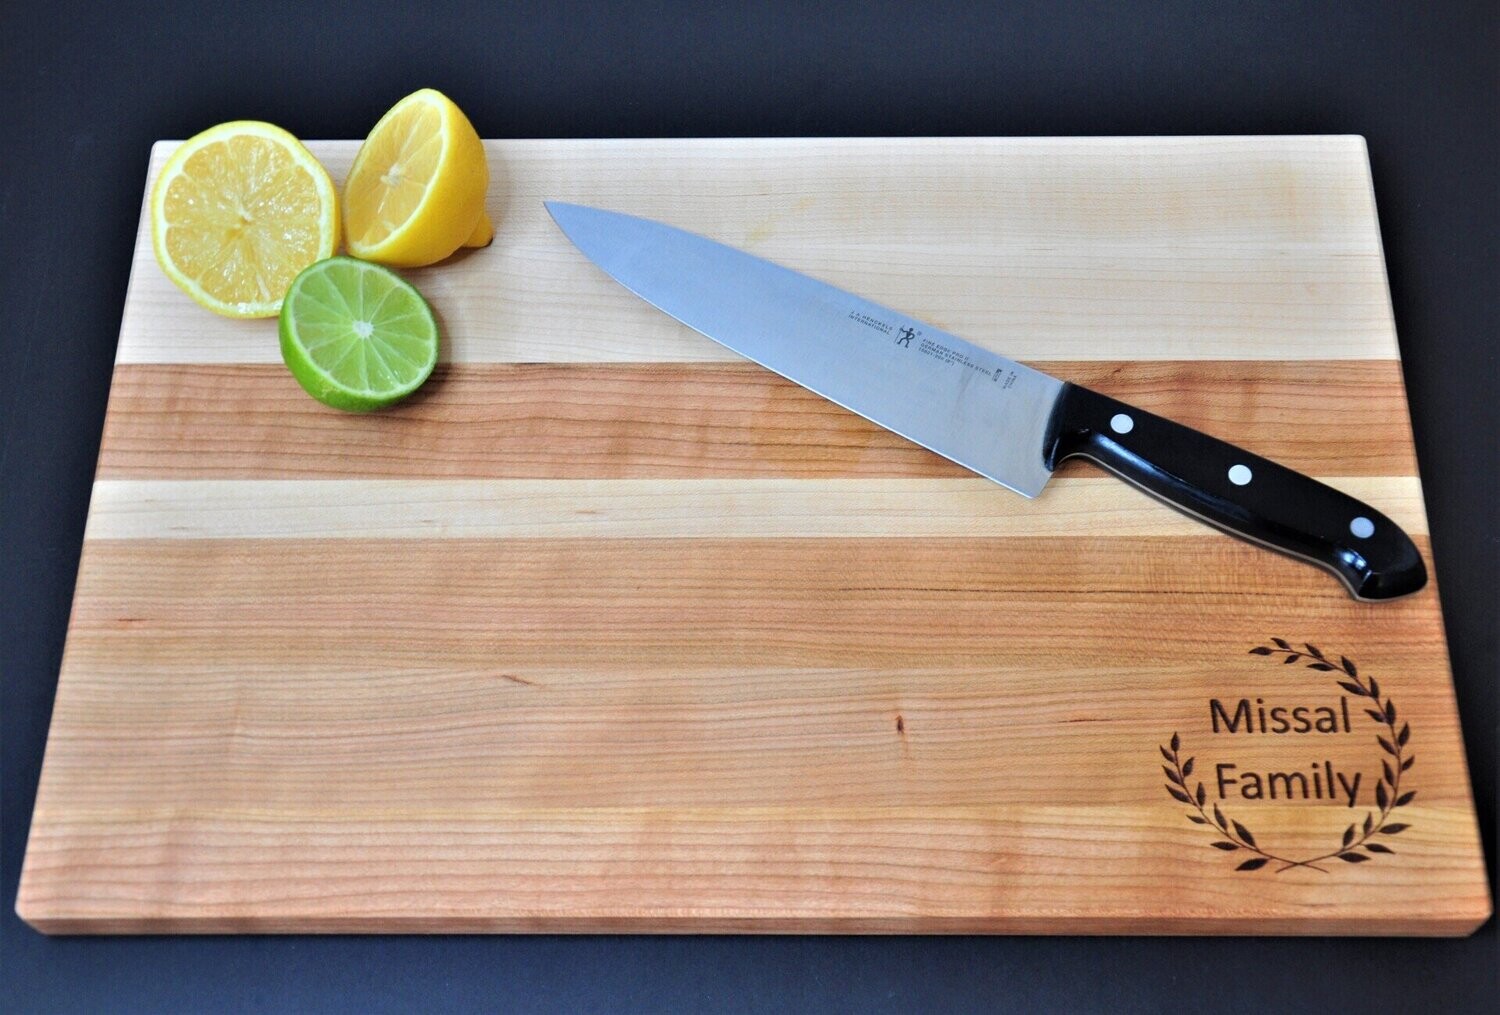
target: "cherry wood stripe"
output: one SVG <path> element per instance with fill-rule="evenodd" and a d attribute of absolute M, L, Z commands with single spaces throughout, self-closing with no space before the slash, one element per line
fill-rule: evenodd
<path fill-rule="evenodd" d="M 1207 531 L 1193 537 L 1081 537 L 1054 540 L 938 539 L 105 540 L 86 542 L 72 621 L 69 657 L 98 637 L 131 632 L 154 659 L 223 666 L 230 657 L 291 666 L 421 665 L 432 658 L 460 667 L 489 666 L 524 677 L 534 667 L 615 665 L 676 668 L 783 665 L 832 667 L 887 664 L 980 665 L 999 656 L 1054 665 L 1061 645 L 1073 660 L 1109 659 L 1127 650 L 1123 638 L 1147 641 L 1154 660 L 1201 658 L 1205 641 L 1285 628 L 1289 617 L 1330 643 L 1441 648 L 1441 631 L 1430 624 L 1434 588 L 1390 604 L 1355 604 L 1319 569 Z M 1186 621 L 1180 603 L 1189 591 L 1196 616 L 1236 618 L 1232 635 Z"/>
<path fill-rule="evenodd" d="M 1352 604 L 1312 570 L 1215 535 L 1187 538 L 787 540 L 87 540 L 21 909 L 48 931 L 347 929 L 1024 930 L 1232 932 L 1248 920 L 1271 932 L 1465 933 L 1488 912 L 1451 696 L 1432 591 L 1381 606 Z M 1309 899 L 1305 881 L 1268 879 L 1224 917 L 1225 860 L 1160 797 L 1157 745 L 1179 729 L 1243 770 L 1287 768 L 1288 746 L 1272 736 L 1209 743 L 1204 712 L 1209 696 L 1279 692 L 1313 704 L 1338 692 L 1308 673 L 1267 662 L 1246 691 L 1246 631 L 1286 629 L 1290 617 L 1330 648 L 1356 645 L 1365 673 L 1378 674 L 1416 733 L 1422 783 L 1398 848 L 1422 867 L 1346 874 Z M 1326 848 L 1349 818 L 1343 807 L 1252 809 L 1257 834 L 1304 855 Z M 1369 767 L 1377 745 L 1345 737 L 1305 747 L 1345 772 Z"/>
<path fill-rule="evenodd" d="M 98 467 L 100 479 L 466 477 L 478 478 L 963 477 L 965 470 L 757 366 L 740 364 L 470 364 L 442 366 L 419 395 L 391 411 L 358 418 L 315 404 L 278 365 L 120 365 L 116 371 Z M 1309 361 L 1037 362 L 1039 368 L 1213 433 L 1307 473 L 1334 476 L 1416 476 L 1398 361 Z M 1070 462 L 1060 474 L 1088 475 L 1089 466 Z"/>
<path fill-rule="evenodd" d="M 204 932 L 592 932 L 1243 933 L 1298 934 L 1460 934 L 1472 930 L 1488 913 L 1481 858 L 1465 842 L 1473 819 L 1461 808 L 1417 807 L 1402 851 L 1423 858 L 1419 874 L 1344 870 L 1341 883 L 1262 878 L 1234 909 L 1226 908 L 1225 859 L 1188 822 L 1162 823 L 1158 806 L 861 807 L 534 809 L 473 805 L 412 810 L 339 808 L 331 798 L 323 807 L 155 805 L 60 812 L 39 808 L 18 906 L 41 928 L 51 933 Z M 1309 834 L 1281 841 L 1317 850 L 1327 839 Z M 364 773 L 377 782 L 390 770 L 386 765 Z"/>
<path fill-rule="evenodd" d="M 1132 540 L 1112 559 L 1081 560 L 1033 546 L 1023 554 L 991 540 L 919 565 L 920 545 L 828 540 L 806 545 L 608 541 L 581 555 L 577 543 L 244 543 L 209 558 L 202 543 L 91 544 L 81 582 L 95 597 L 75 618 L 55 713 L 62 734 L 49 758 L 49 778 L 79 810 L 156 802 L 366 811 L 387 806 L 418 822 L 432 808 L 806 807 L 823 803 L 840 813 L 868 807 L 1161 804 L 1156 743 L 1208 726 L 1209 698 L 1261 694 L 1281 703 L 1338 706 L 1339 687 L 1328 678 L 1251 659 L 1243 631 L 1182 625 L 1173 589 L 1144 595 L 1131 588 L 1150 576 L 1172 581 L 1211 559 L 1205 545 L 1183 547 L 1179 562 L 1145 560 L 1161 541 Z M 1382 610 L 1377 635 L 1370 616 L 1350 617 L 1333 593 L 1289 579 L 1277 595 L 1216 592 L 1204 610 L 1231 611 L 1249 626 L 1304 621 L 1331 651 L 1357 645 L 1363 668 L 1381 679 L 1434 761 L 1459 734 L 1446 669 L 1432 663 L 1431 603 L 1418 598 Z M 1246 768 L 1288 765 L 1289 740 L 1245 732 L 1214 749 Z M 1379 752 L 1372 736 L 1308 738 L 1297 752 L 1367 769 Z M 1422 805 L 1462 806 L 1468 793 L 1462 765 L 1426 764 L 1421 772 Z M 1051 568 L 1048 584 L 996 572 L 1026 556 Z M 1076 595 L 1088 563 L 1114 572 L 1095 593 Z M 1069 613 L 1056 607 L 1070 593 L 1082 605 Z"/>

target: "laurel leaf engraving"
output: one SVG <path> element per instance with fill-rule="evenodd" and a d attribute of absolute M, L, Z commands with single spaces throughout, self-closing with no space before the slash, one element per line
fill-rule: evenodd
<path fill-rule="evenodd" d="M 1416 757 L 1403 755 L 1411 734 L 1409 722 L 1397 727 L 1397 709 L 1393 700 L 1382 698 L 1378 681 L 1373 677 L 1361 677 L 1357 664 L 1346 655 L 1335 655 L 1336 665 L 1313 643 L 1303 643 L 1300 649 L 1280 637 L 1270 638 L 1277 650 L 1261 644 L 1248 649 L 1248 654 L 1264 657 L 1284 653 L 1283 666 L 1307 660 L 1306 667 L 1314 672 L 1336 672 L 1349 679 L 1334 678 L 1342 692 L 1371 700 L 1364 712 L 1373 721 L 1387 728 L 1388 734 L 1377 734 L 1376 741 L 1387 758 L 1381 758 L 1382 776 L 1373 789 L 1379 811 L 1367 810 L 1361 822 L 1351 823 L 1343 830 L 1339 849 L 1299 859 L 1277 855 L 1273 848 L 1261 848 L 1250 829 L 1240 821 L 1226 816 L 1217 802 L 1208 804 L 1206 786 L 1201 779 L 1189 783 L 1197 759 L 1180 760 L 1181 736 L 1174 731 L 1169 747 L 1159 746 L 1166 778 L 1165 789 L 1173 799 L 1196 809 L 1184 816 L 1195 825 L 1219 828 L 1225 837 L 1211 842 L 1212 847 L 1226 852 L 1244 850 L 1257 855 L 1237 865 L 1236 871 L 1256 871 L 1276 861 L 1278 873 L 1296 867 L 1327 873 L 1318 863 L 1332 857 L 1351 864 L 1365 863 L 1381 854 L 1395 854 L 1395 849 L 1370 840 L 1373 835 L 1396 835 L 1412 826 L 1399 822 L 1381 824 L 1393 808 L 1409 804 L 1417 796 L 1414 790 L 1398 793 L 1398 779 L 1413 766 Z"/>

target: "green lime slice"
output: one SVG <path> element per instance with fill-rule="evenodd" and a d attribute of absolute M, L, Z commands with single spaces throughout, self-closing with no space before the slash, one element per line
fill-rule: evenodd
<path fill-rule="evenodd" d="M 337 256 L 311 264 L 294 279 L 283 301 L 279 323 L 281 353 L 286 364 L 300 385 L 318 401 L 343 410 L 362 412 L 386 407 L 410 395 L 429 377 L 437 361 L 439 336 L 432 310 L 415 288 L 386 267 L 343 256 Z"/>

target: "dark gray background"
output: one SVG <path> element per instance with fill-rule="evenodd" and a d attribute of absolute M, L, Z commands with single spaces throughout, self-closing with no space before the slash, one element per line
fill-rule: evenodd
<path fill-rule="evenodd" d="M 1500 21 L 1495 3 L 1114 3 L 716 5 L 712 3 L 308 4 L 158 0 L 150 5 L 3 4 L 0 20 L 0 372 L 3 386 L 3 808 L 0 1006 L 8 1010 L 288 1010 L 288 1006 L 383 1010 L 501 1007 L 521 1010 L 1114 1008 L 1120 1010 L 1462 1010 L 1497 992 L 1495 923 L 1460 941 L 894 938 L 407 938 L 43 939 L 13 916 L 15 891 L 59 664 L 150 144 L 233 118 L 267 118 L 306 138 L 360 137 L 399 96 L 427 84 L 452 94 L 485 136 L 1360 133 L 1368 138 L 1456 679 L 1492 878 L 1495 858 L 1497 618 L 1497 243 Z"/>

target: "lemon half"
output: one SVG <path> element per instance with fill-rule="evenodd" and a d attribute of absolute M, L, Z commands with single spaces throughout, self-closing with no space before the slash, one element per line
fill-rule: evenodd
<path fill-rule="evenodd" d="M 339 209 L 333 182 L 324 168 L 294 136 L 273 124 L 257 121 L 233 121 L 213 127 L 184 142 L 170 157 L 153 187 L 150 200 L 154 254 L 166 275 L 194 300 L 217 313 L 234 317 L 275 317 L 292 280 L 308 265 L 333 255 L 339 239 Z"/>
<path fill-rule="evenodd" d="M 348 252 L 359 258 L 391 265 L 412 267 L 436 263 L 472 240 L 477 245 L 487 241 L 488 223 L 484 216 L 484 199 L 488 184 L 488 169 L 482 142 L 469 120 L 449 98 L 434 89 L 422 89 L 400 100 L 378 122 L 357 153 L 344 188 L 344 214 Z"/>

